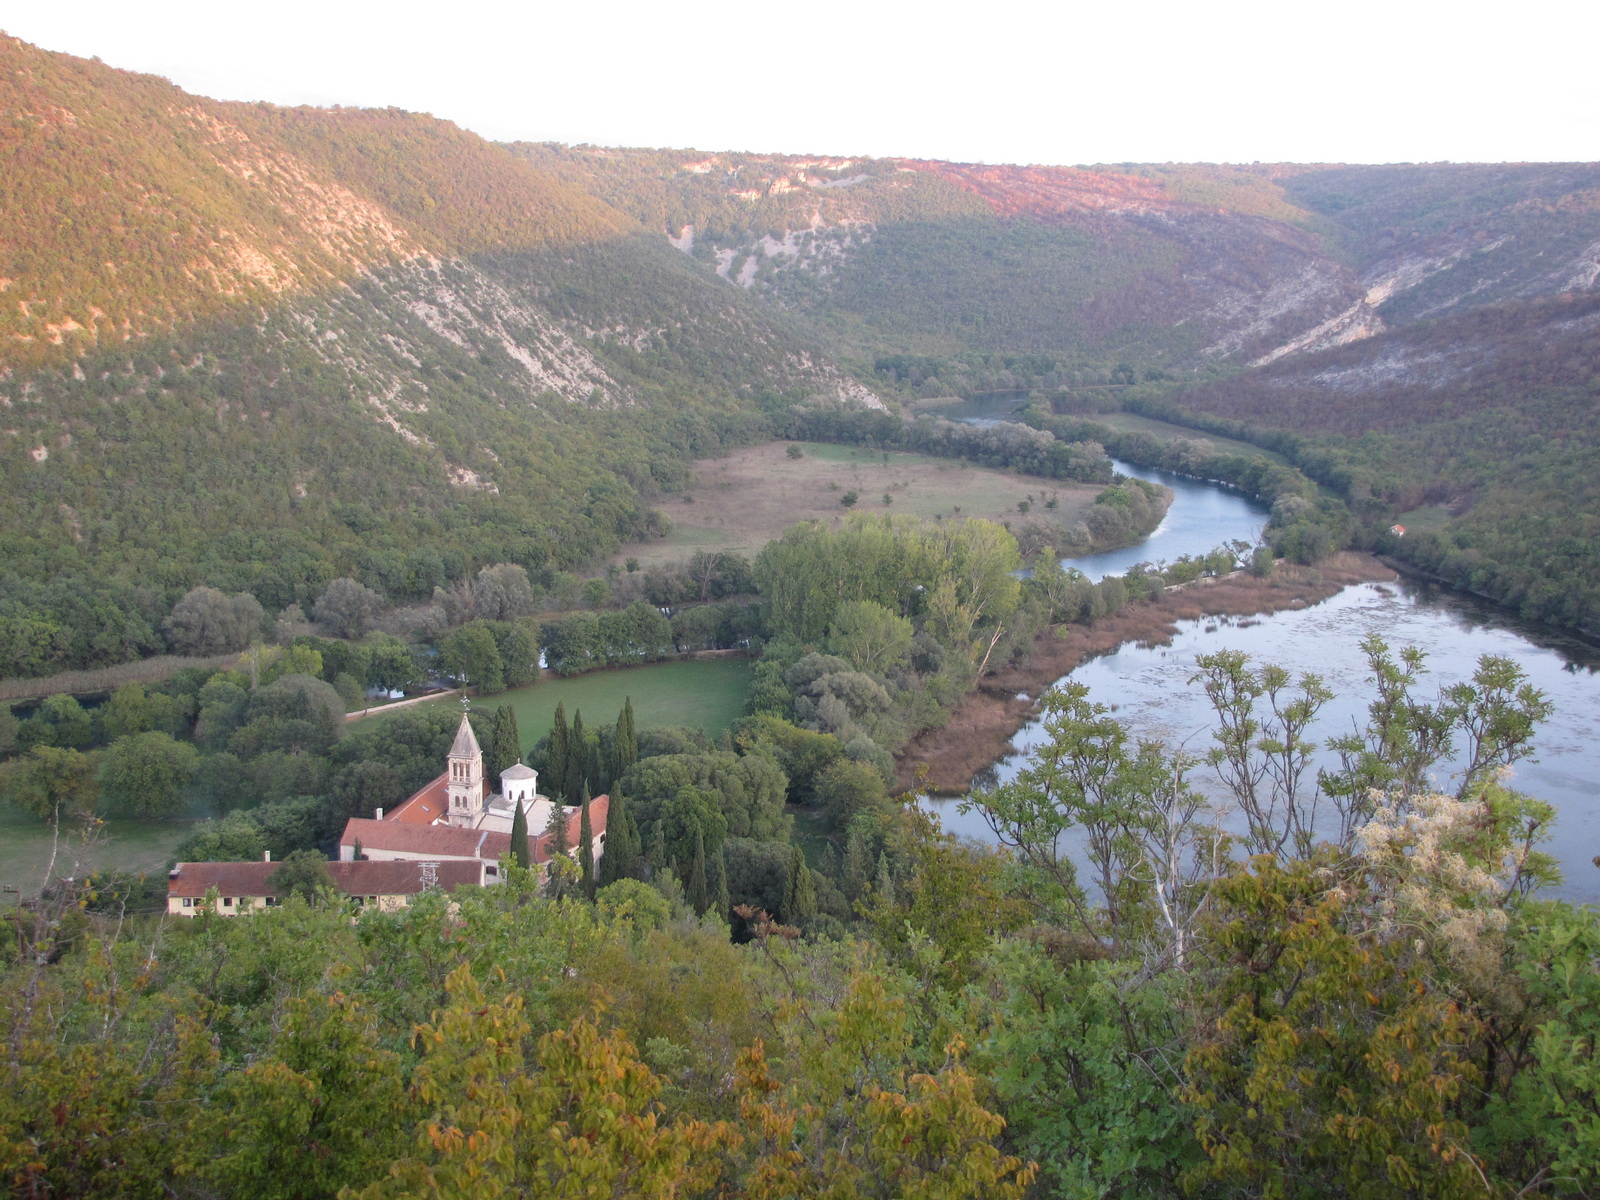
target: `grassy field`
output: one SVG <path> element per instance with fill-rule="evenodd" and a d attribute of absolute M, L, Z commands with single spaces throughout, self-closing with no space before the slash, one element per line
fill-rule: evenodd
<path fill-rule="evenodd" d="M 841 523 L 850 511 L 888 512 L 938 518 L 1020 519 L 1018 503 L 1031 500 L 1030 519 L 1056 520 L 1070 526 L 1078 520 L 1102 488 L 1049 480 L 911 453 L 801 442 L 802 458 L 787 457 L 788 441 L 741 449 L 729 457 L 694 462 L 693 502 L 666 506 L 674 527 L 666 539 L 624 546 L 614 561 L 636 558 L 645 566 L 681 561 L 698 550 L 728 550 L 751 556 L 794 523 L 812 518 Z M 859 494 L 853 511 L 841 505 L 841 498 L 852 490 Z M 1053 495 L 1059 500 L 1056 510 L 1045 510 L 1044 501 Z"/>
<path fill-rule="evenodd" d="M 1438 531 L 1455 515 L 1449 507 L 1444 505 L 1428 505 L 1399 515 L 1396 519 L 1396 523 L 1405 527 L 1408 533 L 1413 534 Z"/>
<path fill-rule="evenodd" d="M 81 852 L 85 869 L 112 868 L 133 871 L 163 871 L 173 850 L 192 828 L 192 819 L 150 823 L 116 819 L 106 822 L 94 844 L 85 850 L 77 844 L 75 835 L 63 830 L 56 866 L 57 876 L 71 872 L 75 852 Z M 23 896 L 37 894 L 50 858 L 52 833 L 48 826 L 8 808 L 0 808 L 0 885 L 20 888 Z M 0 908 L 15 901 L 15 896 L 0 896 Z"/>
<path fill-rule="evenodd" d="M 1125 433 L 1144 433 L 1162 442 L 1180 437 L 1195 441 L 1209 442 L 1220 453 L 1234 453 L 1261 456 L 1278 463 L 1285 462 L 1280 455 L 1249 443 L 1192 429 L 1132 413 L 1112 412 L 1092 414 L 1083 418 Z"/>
<path fill-rule="evenodd" d="M 565 679 L 549 676 L 534 685 L 474 701 L 475 707 L 488 710 L 509 702 L 515 710 L 524 747 L 531 747 L 550 730 L 557 704 L 564 702 L 569 722 L 581 709 L 590 727 L 613 722 L 626 699 L 631 696 L 638 729 L 671 725 L 702 728 L 714 737 L 742 715 L 753 672 L 752 661 L 741 658 L 717 658 L 664 663 L 593 673 Z M 386 720 L 393 715 L 378 711 L 364 721 Z M 458 699 L 449 698 L 429 703 L 459 705 Z"/>

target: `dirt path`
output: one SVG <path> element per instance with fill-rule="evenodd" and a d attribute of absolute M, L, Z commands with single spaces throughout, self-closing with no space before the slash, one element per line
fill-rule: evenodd
<path fill-rule="evenodd" d="M 1012 738 L 1033 713 L 1034 699 L 1048 686 L 1087 659 L 1108 653 L 1126 643 L 1163 644 L 1177 633 L 1176 622 L 1208 616 L 1244 616 L 1307 607 L 1357 582 L 1395 580 L 1396 573 L 1368 554 L 1342 553 L 1311 569 L 1281 564 L 1271 579 L 1257 579 L 1242 573 L 1170 590 L 1156 603 L 1134 605 L 1091 626 L 1056 626 L 1039 634 L 1028 665 L 993 673 L 954 710 L 944 728 L 926 732 L 909 743 L 898 758 L 896 785 L 903 790 L 917 786 L 918 772 L 926 767 L 926 786 L 937 792 L 966 792 L 974 774 L 1007 753 Z"/>

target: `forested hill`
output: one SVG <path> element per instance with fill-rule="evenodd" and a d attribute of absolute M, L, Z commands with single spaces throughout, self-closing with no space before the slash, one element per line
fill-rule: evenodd
<path fill-rule="evenodd" d="M 1083 380 L 1123 362 L 1142 369 L 1246 365 L 1367 337 L 1387 327 L 1487 303 L 1593 289 L 1600 274 L 1600 166 L 1583 164 L 1466 166 L 1136 165 L 1085 168 L 993 166 L 895 159 L 854 159 L 520 144 L 515 152 L 628 212 L 725 277 L 805 318 L 839 351 L 870 359 L 893 354 L 1034 356 L 1030 373 L 1046 386 Z"/>
<path fill-rule="evenodd" d="M 579 565 L 651 524 L 653 495 L 682 481 L 686 460 L 750 438 L 763 408 L 823 398 L 876 404 L 872 395 L 753 304 L 612 206 L 445 122 L 399 111 L 298 110 L 201 100 L 167 83 L 0 38 L 0 475 L 0 651 L 11 671 L 112 662 L 160 647 L 155 628 L 177 595 L 198 583 L 251 591 L 268 607 L 307 601 L 328 578 L 353 573 L 402 601 L 491 561 L 519 561 L 537 571 Z"/>
<path fill-rule="evenodd" d="M 723 276 L 805 318 L 837 349 L 868 359 L 881 354 L 1048 354 L 1082 365 L 1100 362 L 1185 363 L 1264 353 L 1348 307 L 1359 293 L 1351 271 L 1323 253 L 1304 212 L 1263 176 L 1234 168 L 1193 168 L 1172 177 L 1137 169 L 987 167 L 939 162 L 608 149 L 523 144 L 512 147 L 528 160 L 603 197 Z"/>

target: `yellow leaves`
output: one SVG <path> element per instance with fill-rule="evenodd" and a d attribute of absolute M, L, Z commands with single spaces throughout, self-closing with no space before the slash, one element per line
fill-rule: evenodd
<path fill-rule="evenodd" d="M 529 1033 L 519 997 L 490 1000 L 464 964 L 447 978 L 448 1006 L 418 1033 L 425 1057 L 417 1072 L 417 1092 L 436 1110 L 420 1130 L 417 1157 L 395 1164 L 389 1177 L 359 1194 L 370 1199 L 419 1194 L 461 1200 L 525 1193 L 555 1200 L 585 1200 L 619 1196 L 666 1199 L 712 1186 L 722 1173 L 721 1150 L 739 1144 L 739 1134 L 726 1124 L 691 1120 L 665 1121 L 656 1101 L 664 1084 L 638 1057 L 631 1040 L 621 1031 L 604 1032 L 587 1016 L 536 1041 L 534 1070 L 525 1069 L 522 1045 Z"/>

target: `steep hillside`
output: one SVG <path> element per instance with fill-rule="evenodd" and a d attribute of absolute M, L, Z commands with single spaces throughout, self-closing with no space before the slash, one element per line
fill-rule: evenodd
<path fill-rule="evenodd" d="M 858 160 L 540 145 L 513 146 L 527 160 L 623 208 L 717 273 L 803 317 L 838 350 L 867 358 L 884 352 L 1049 354 L 1083 363 L 1199 364 L 1266 353 L 1345 310 L 1361 295 L 1352 270 L 1328 256 L 1275 181 L 1230 168 L 1156 169 L 994 167 L 910 160 Z"/>
<path fill-rule="evenodd" d="M 1050 355 L 1064 368 L 1250 366 L 1362 339 L 1395 325 L 1496 302 L 1594 290 L 1600 278 L 1600 166 L 1580 164 L 1414 167 L 1135 165 L 1066 168 L 518 145 L 517 154 L 627 211 L 719 274 L 805 318 L 838 351 L 857 355 Z"/>
<path fill-rule="evenodd" d="M 1259 438 L 1276 431 L 1293 434 L 1324 481 L 1347 494 L 1372 523 L 1382 545 L 1400 556 L 1540 619 L 1600 631 L 1600 296 L 1587 295 L 1484 306 L 1434 321 L 1416 321 L 1355 344 L 1283 361 L 1231 379 L 1180 392 L 1174 399 L 1187 410 L 1236 422 Z M 1401 539 L 1380 532 L 1394 519 L 1413 525 Z"/>
<path fill-rule="evenodd" d="M 0 674 L 97 665 L 158 647 L 156 627 L 177 594 L 199 582 L 254 591 L 269 608 L 308 600 L 329 577 L 351 572 L 396 600 L 417 596 L 488 561 L 514 560 L 539 573 L 578 565 L 652 525 L 651 498 L 682 483 L 686 461 L 758 435 L 761 410 L 821 397 L 876 404 L 876 398 L 751 302 L 606 203 L 447 123 L 397 111 L 290 110 L 198 100 L 166 82 L 0 40 L 0 79 L 7 119 L 0 123 L 0 289 Z"/>

